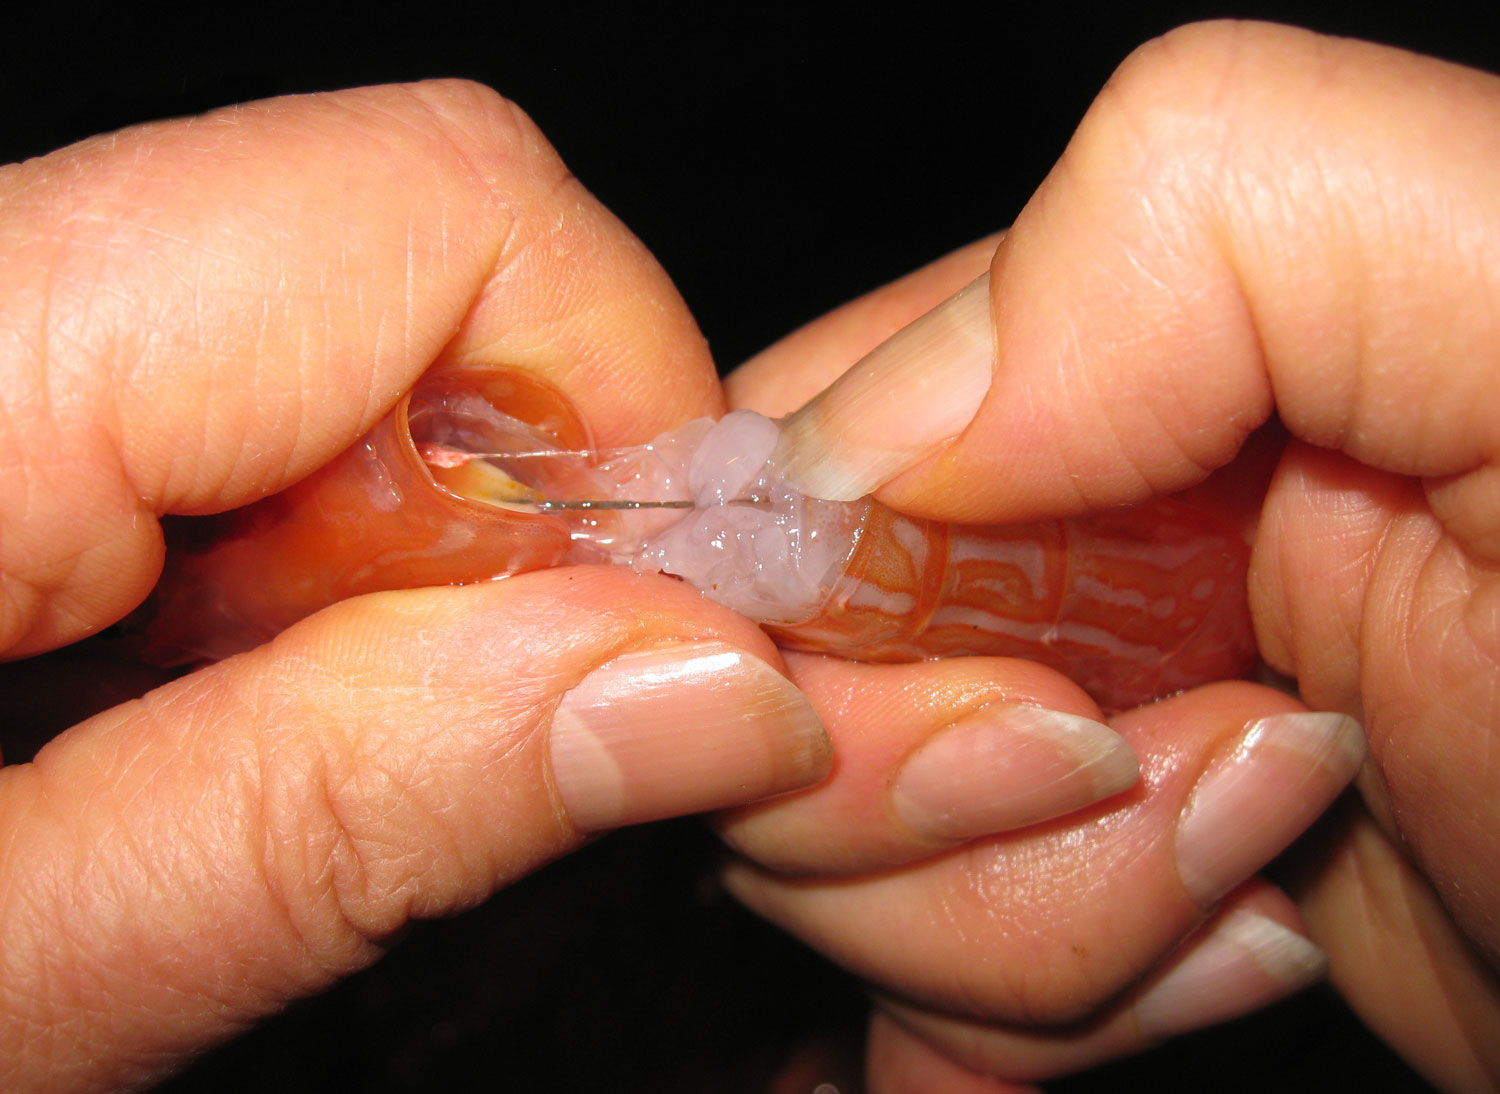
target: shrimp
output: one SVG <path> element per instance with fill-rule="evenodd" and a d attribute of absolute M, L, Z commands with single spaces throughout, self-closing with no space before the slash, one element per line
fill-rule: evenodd
<path fill-rule="evenodd" d="M 708 596 L 757 620 L 783 646 L 868 661 L 905 661 L 962 655 L 1021 657 L 1044 663 L 1072 678 L 1107 709 L 1123 709 L 1202 682 L 1245 674 L 1256 658 L 1245 587 L 1249 550 L 1238 530 L 1200 507 L 1169 497 L 1132 509 L 1027 525 L 971 528 L 905 516 L 869 498 L 846 504 L 804 497 L 776 472 L 777 425 L 749 411 L 692 423 L 648 445 L 603 451 L 592 448 L 587 428 L 566 397 L 538 381 L 508 370 L 448 370 L 428 376 L 356 447 L 293 489 L 221 518 L 175 549 L 148 610 L 147 656 L 160 663 L 180 663 L 248 649 L 318 608 L 367 591 L 488 579 L 564 564 L 608 561 L 680 576 Z M 611 508 L 569 508 L 558 498 L 611 501 Z"/>

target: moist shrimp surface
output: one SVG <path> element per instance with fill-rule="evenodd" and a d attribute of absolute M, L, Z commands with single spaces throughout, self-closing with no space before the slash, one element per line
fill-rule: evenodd
<path fill-rule="evenodd" d="M 563 396 L 506 370 L 431 375 L 368 437 L 334 464 L 289 492 L 227 517 L 172 561 L 154 600 L 150 632 L 156 660 L 191 660 L 245 649 L 327 603 L 376 589 L 488 579 L 566 563 L 613 562 L 680 577 L 709 597 L 760 622 L 784 645 L 861 660 L 894 661 L 965 655 L 1013 656 L 1039 661 L 1070 676 L 1107 708 L 1125 708 L 1195 684 L 1246 672 L 1256 656 L 1244 587 L 1249 551 L 1239 531 L 1205 509 L 1168 497 L 1134 509 L 1025 525 L 969 527 L 907 517 L 868 498 L 843 503 L 804 496 L 779 472 L 776 423 L 748 410 L 689 423 L 645 445 L 607 451 L 590 448 L 586 428 Z M 590 500 L 623 507 L 555 508 L 548 502 Z"/>

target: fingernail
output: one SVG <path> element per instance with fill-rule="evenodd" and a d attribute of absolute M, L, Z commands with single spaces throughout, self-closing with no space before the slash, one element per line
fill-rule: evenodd
<path fill-rule="evenodd" d="M 994 358 L 994 334 L 988 273 L 891 337 L 851 367 L 845 375 L 784 422 L 775 460 L 794 486 L 811 496 L 836 500 L 856 500 L 933 454 L 968 427 L 991 384 Z"/>
<path fill-rule="evenodd" d="M 1234 752 L 1211 767 L 1200 779 L 1176 828 L 1177 870 L 1188 893 L 1202 905 L 1210 905 L 1273 858 L 1307 828 L 1352 779 L 1364 758 L 1365 742 L 1358 722 L 1339 713 L 1297 712 L 1271 716 L 1250 723 Z"/>
<path fill-rule="evenodd" d="M 1213 926 L 1186 957 L 1140 997 L 1133 1008 L 1142 1034 L 1151 1039 L 1165 1039 L 1249 1013 L 1319 981 L 1326 972 L 1327 962 L 1322 950 L 1302 935 L 1259 913 L 1238 909 Z"/>
<path fill-rule="evenodd" d="M 716 642 L 677 644 L 622 656 L 594 670 L 564 696 L 553 717 L 549 743 L 554 784 L 574 828 L 587 832 L 741 804 L 813 784 L 827 773 L 832 749 L 820 720 L 797 688 L 763 660 Z"/>
<path fill-rule="evenodd" d="M 892 805 L 903 822 L 919 836 L 944 840 L 959 840 L 1006 831 L 1074 811 L 1135 785 L 1139 772 L 1135 755 L 1125 741 L 1105 725 L 1080 716 L 1028 706 L 999 704 L 973 711 L 930 738 L 905 761 L 892 784 Z"/>

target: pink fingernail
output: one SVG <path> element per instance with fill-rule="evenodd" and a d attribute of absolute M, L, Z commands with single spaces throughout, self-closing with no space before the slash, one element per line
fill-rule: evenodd
<path fill-rule="evenodd" d="M 1250 723 L 1234 752 L 1211 767 L 1199 780 L 1178 823 L 1175 843 L 1178 872 L 1188 893 L 1202 905 L 1210 905 L 1272 859 L 1308 827 L 1354 777 L 1364 757 L 1365 743 L 1359 723 L 1343 714 L 1323 712 L 1294 712 L 1267 717 Z"/>
<path fill-rule="evenodd" d="M 766 662 L 719 642 L 682 643 L 625 655 L 594 670 L 564 696 L 553 717 L 549 742 L 555 786 L 573 826 L 586 832 L 742 804 L 816 783 L 828 772 L 832 747 L 819 719 L 799 690 Z"/>
<path fill-rule="evenodd" d="M 1142 1033 L 1152 1039 L 1164 1039 L 1250 1013 L 1320 980 L 1326 972 L 1327 962 L 1322 950 L 1302 935 L 1261 914 L 1239 909 L 1213 925 L 1187 956 L 1141 996 L 1133 1008 Z"/>
<path fill-rule="evenodd" d="M 900 818 L 918 835 L 933 839 L 959 840 L 1006 831 L 1082 808 L 1134 785 L 1138 778 L 1137 760 L 1127 743 L 1104 724 L 1075 715 L 1029 706 L 1000 704 L 975 710 L 930 738 L 905 761 L 892 785 L 892 803 Z"/>
<path fill-rule="evenodd" d="M 807 495 L 835 500 L 855 500 L 929 457 L 962 432 L 973 419 L 991 385 L 995 352 L 988 272 L 936 308 L 907 326 L 852 366 L 840 379 L 785 421 L 775 459 L 790 481 Z"/>

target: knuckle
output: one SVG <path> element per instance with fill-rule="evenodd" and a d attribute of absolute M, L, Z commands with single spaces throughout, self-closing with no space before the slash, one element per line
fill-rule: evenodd
<path fill-rule="evenodd" d="M 1191 26 L 1146 43 L 1132 52 L 1112 75 L 1094 101 L 1079 131 L 1078 147 L 1094 162 L 1133 174 L 1145 168 L 1154 174 L 1175 173 L 1218 139 L 1213 134 L 1223 126 L 1223 105 L 1233 86 L 1225 53 L 1227 45 L 1217 27 Z"/>
<path fill-rule="evenodd" d="M 528 248 L 548 242 L 568 219 L 562 214 L 584 193 L 542 131 L 520 106 L 484 85 L 464 80 L 443 80 L 408 86 L 405 90 L 419 101 L 445 157 L 458 166 L 458 173 L 482 190 L 481 201 L 486 205 L 495 243 L 494 262 L 497 269 L 514 265 Z"/>
<path fill-rule="evenodd" d="M 409 85 L 408 92 L 423 106 L 440 136 L 492 187 L 499 181 L 512 185 L 531 176 L 540 179 L 544 188 L 567 173 L 562 161 L 538 126 L 520 106 L 485 85 L 468 80 L 452 79 Z"/>
<path fill-rule="evenodd" d="M 411 770 L 391 750 L 386 756 L 345 735 L 304 731 L 268 738 L 261 746 L 258 808 L 264 833 L 262 866 L 268 893 L 310 960 L 320 968 L 346 971 L 365 963 L 370 950 L 404 926 L 425 875 L 432 869 L 433 848 L 444 845 L 438 819 L 413 800 Z"/>
<path fill-rule="evenodd" d="M 1290 34 L 1301 36 L 1307 32 L 1245 21 L 1220 20 L 1186 24 L 1141 45 L 1130 53 L 1112 75 L 1105 89 L 1127 104 L 1180 103 L 1191 113 L 1222 103 L 1222 94 L 1235 86 L 1238 72 L 1259 68 L 1258 59 L 1268 48 L 1279 48 L 1278 40 Z"/>
<path fill-rule="evenodd" d="M 44 613 L 48 597 L 46 593 L 20 575 L 0 570 L 0 652 L 22 647 Z"/>
<path fill-rule="evenodd" d="M 1223 172 L 1230 150 L 1244 158 L 1244 135 L 1281 125 L 1289 105 L 1280 86 L 1316 64 L 1318 38 L 1310 32 L 1258 23 L 1227 20 L 1186 25 L 1137 47 L 1116 69 L 1093 104 L 1080 131 L 1085 146 L 1112 158 L 1116 166 L 1148 168 L 1153 177 L 1176 184 L 1199 182 Z"/>

